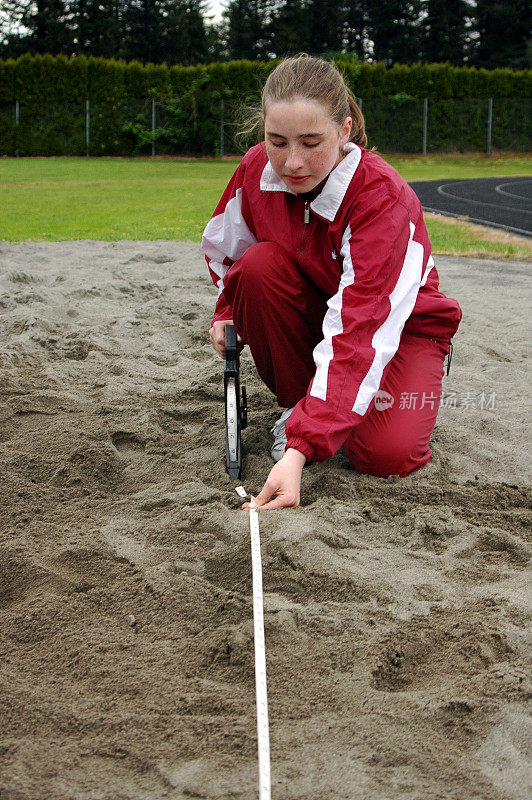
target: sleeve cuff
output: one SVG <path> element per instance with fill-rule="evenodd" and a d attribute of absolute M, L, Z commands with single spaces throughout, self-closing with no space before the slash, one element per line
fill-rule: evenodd
<path fill-rule="evenodd" d="M 233 313 L 231 307 L 227 304 L 223 298 L 223 295 L 220 295 L 214 311 L 212 322 L 224 320 L 229 320 L 233 318 Z"/>
<path fill-rule="evenodd" d="M 291 448 L 295 449 L 302 453 L 307 459 L 307 461 L 312 461 L 315 453 L 315 449 L 309 443 L 302 439 L 295 437 L 290 437 L 287 442 L 286 449 Z"/>

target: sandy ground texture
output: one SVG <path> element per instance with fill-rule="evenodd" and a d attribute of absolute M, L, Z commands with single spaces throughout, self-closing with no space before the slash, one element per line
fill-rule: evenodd
<path fill-rule="evenodd" d="M 0 617 L 0 797 L 4 800 L 228 800 L 257 797 L 257 771 L 249 532 L 247 516 L 224 469 L 222 364 L 206 340 L 215 295 L 197 245 L 188 242 L 83 242 L 0 245 L 1 394 L 0 399 L 1 496 Z M 302 508 L 261 514 L 274 800 L 522 800 L 529 795 L 526 748 L 532 729 L 527 715 L 530 599 L 527 589 L 529 484 L 527 345 L 529 299 L 526 266 L 519 263 L 438 258 L 442 289 L 459 299 L 465 311 L 434 437 L 432 464 L 406 479 L 381 479 L 354 474 L 343 455 L 304 470 Z M 270 427 L 279 413 L 245 352 L 241 363 L 251 405 L 243 483 L 257 493 L 269 468 Z"/>

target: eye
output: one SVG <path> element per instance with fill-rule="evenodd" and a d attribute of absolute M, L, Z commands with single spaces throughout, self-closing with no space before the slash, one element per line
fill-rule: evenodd
<path fill-rule="evenodd" d="M 319 142 L 311 143 L 305 142 L 304 145 L 305 148 L 313 148 L 317 147 L 320 143 Z"/>

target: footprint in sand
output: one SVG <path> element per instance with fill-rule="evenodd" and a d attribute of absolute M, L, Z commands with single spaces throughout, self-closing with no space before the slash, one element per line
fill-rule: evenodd
<path fill-rule="evenodd" d="M 123 431 L 117 431 L 111 435 L 111 440 L 113 445 L 120 454 L 127 457 L 135 457 L 143 454 L 145 450 L 145 443 L 134 433 Z"/>
<path fill-rule="evenodd" d="M 505 661 L 512 651 L 496 625 L 496 619 L 492 622 L 488 617 L 489 608 L 480 604 L 465 609 L 446 611 L 439 608 L 423 618 L 417 616 L 401 625 L 387 636 L 375 667 L 372 672 L 374 688 L 387 692 L 401 691 L 406 688 L 421 689 L 431 684 L 437 676 L 443 676 L 447 682 L 482 674 L 494 664 Z"/>

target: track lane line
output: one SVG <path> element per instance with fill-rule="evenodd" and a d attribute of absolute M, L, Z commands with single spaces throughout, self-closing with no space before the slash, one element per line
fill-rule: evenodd
<path fill-rule="evenodd" d="M 520 214 L 532 215 L 532 211 L 524 209 L 518 209 L 514 206 L 507 206 L 480 201 L 468 198 L 464 198 L 459 196 L 454 195 L 450 192 L 445 191 L 445 188 L 456 184 L 443 184 L 437 187 L 437 192 L 443 196 L 451 199 L 491 208 L 495 208 L 499 210 L 519 211 Z M 462 181 L 459 183 L 466 183 L 469 181 Z"/>
<path fill-rule="evenodd" d="M 448 216 L 467 222 L 473 222 L 488 227 L 495 227 L 529 237 L 532 237 L 532 232 L 529 230 L 522 229 L 506 225 L 468 216 L 468 215 L 451 212 L 422 205 L 423 211 L 434 213 L 441 216 Z"/>
<path fill-rule="evenodd" d="M 529 196 L 523 196 L 504 191 L 502 187 L 509 186 L 520 186 L 524 184 L 532 182 L 532 178 L 530 181 L 521 181 L 517 183 L 511 182 L 504 183 L 499 185 L 495 187 L 495 191 L 500 194 L 503 195 L 516 198 L 516 199 L 529 200 Z"/>

